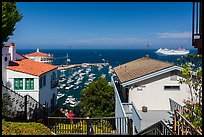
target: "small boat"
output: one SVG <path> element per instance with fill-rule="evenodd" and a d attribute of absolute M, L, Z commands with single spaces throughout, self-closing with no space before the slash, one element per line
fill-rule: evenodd
<path fill-rule="evenodd" d="M 98 69 L 99 71 L 104 67 L 102 65 L 99 65 Z"/>
<path fill-rule="evenodd" d="M 67 79 L 64 78 L 60 80 L 59 81 L 59 82 L 63 82 Z"/>
<path fill-rule="evenodd" d="M 106 76 L 106 74 L 102 74 L 102 77 L 105 78 Z"/>
<path fill-rule="evenodd" d="M 68 90 L 74 87 L 74 85 L 70 85 L 70 86 L 64 88 Z"/>
<path fill-rule="evenodd" d="M 61 89 L 65 87 L 67 85 L 65 84 L 60 84 L 59 87 L 59 89 Z"/>
<path fill-rule="evenodd" d="M 58 93 L 57 96 L 57 100 L 60 98 L 64 97 L 66 95 L 62 93 Z"/>
<path fill-rule="evenodd" d="M 92 73 L 88 76 L 91 77 L 95 76 L 96 75 Z"/>
<path fill-rule="evenodd" d="M 73 84 L 77 85 L 81 84 L 82 81 L 77 81 Z"/>
<path fill-rule="evenodd" d="M 78 101 L 74 104 L 70 104 L 70 107 L 74 107 L 78 105 L 80 102 L 81 101 Z"/>
<path fill-rule="evenodd" d="M 111 74 L 115 71 L 113 69 L 109 69 L 108 73 Z"/>
<path fill-rule="evenodd" d="M 79 86 L 77 86 L 73 88 L 75 90 L 79 88 Z"/>
<path fill-rule="evenodd" d="M 70 79 L 69 80 L 68 78 L 67 83 L 71 83 L 75 80 Z"/>

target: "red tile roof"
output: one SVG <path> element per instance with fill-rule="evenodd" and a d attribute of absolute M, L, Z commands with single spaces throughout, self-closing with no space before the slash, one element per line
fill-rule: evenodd
<path fill-rule="evenodd" d="M 33 53 L 27 54 L 24 56 L 33 56 L 38 57 L 36 56 L 41 57 L 53 57 L 49 54 L 48 54 L 40 52 L 35 52 Z"/>
<path fill-rule="evenodd" d="M 22 59 L 24 60 L 16 61 L 10 61 L 10 63 L 8 67 L 6 68 L 14 71 L 15 71 L 24 73 L 32 75 L 39 76 L 45 73 L 57 68 L 57 66 L 52 65 L 39 62 L 28 59 Z"/>

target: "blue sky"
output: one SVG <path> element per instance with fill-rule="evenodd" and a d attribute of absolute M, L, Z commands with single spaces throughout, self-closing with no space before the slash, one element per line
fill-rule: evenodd
<path fill-rule="evenodd" d="M 66 48 L 77 49 L 92 49 L 90 48 L 99 49 L 146 49 L 146 43 L 150 43 L 150 48 L 155 49 L 160 48 L 177 48 L 181 46 L 188 49 L 193 48 L 191 40 L 192 18 L 192 2 L 17 2 L 17 7 L 23 15 L 23 19 L 16 24 L 16 29 L 8 42 L 15 42 L 17 49 L 33 49 L 38 48 L 62 49 Z"/>

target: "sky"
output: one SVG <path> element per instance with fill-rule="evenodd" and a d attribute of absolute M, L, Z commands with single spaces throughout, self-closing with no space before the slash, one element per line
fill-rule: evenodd
<path fill-rule="evenodd" d="M 38 48 L 45 49 L 124 49 L 148 49 L 167 48 L 176 49 L 181 46 L 187 49 L 191 49 L 193 48 L 191 40 L 192 18 L 192 2 L 17 2 L 17 7 L 23 16 L 22 20 L 16 24 L 16 29 L 13 36 L 12 35 L 7 43 L 14 42 L 18 50 L 19 49 L 34 49 Z M 149 47 L 147 47 L 147 43 L 149 43 Z"/>

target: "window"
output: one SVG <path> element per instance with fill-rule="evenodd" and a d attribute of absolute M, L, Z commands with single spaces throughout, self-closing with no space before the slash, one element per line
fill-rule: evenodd
<path fill-rule="evenodd" d="M 14 90 L 23 90 L 23 78 L 14 78 Z"/>
<path fill-rule="evenodd" d="M 46 85 L 46 75 L 45 75 L 41 77 L 40 76 L 39 83 L 39 88 L 41 88 Z"/>
<path fill-rule="evenodd" d="M 41 89 L 43 85 L 42 84 L 42 77 L 40 77 L 39 82 L 39 88 Z"/>
<path fill-rule="evenodd" d="M 25 90 L 33 90 L 34 88 L 34 79 L 32 78 L 26 78 L 25 81 Z"/>
<path fill-rule="evenodd" d="M 47 85 L 46 84 L 46 75 L 44 75 L 43 78 L 43 86 Z"/>
<path fill-rule="evenodd" d="M 176 91 L 180 90 L 180 86 L 164 86 L 164 90 L 173 90 L 171 91 L 178 90 Z"/>

